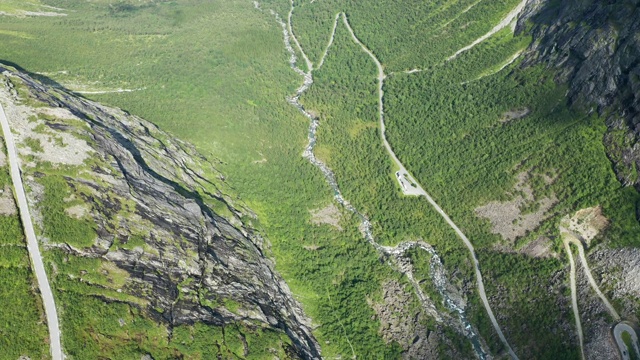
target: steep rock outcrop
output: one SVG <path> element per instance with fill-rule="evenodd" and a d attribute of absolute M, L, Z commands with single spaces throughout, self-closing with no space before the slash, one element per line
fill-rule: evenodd
<path fill-rule="evenodd" d="M 608 132 L 604 141 L 618 178 L 625 186 L 635 185 L 640 191 L 640 180 L 637 170 L 640 164 L 640 0 L 602 1 L 568 1 L 530 0 L 518 22 L 517 32 L 530 32 L 534 40 L 527 53 L 523 66 L 543 64 L 556 70 L 556 82 L 569 85 L 567 96 L 570 104 L 587 111 L 597 111 L 607 119 Z"/>
<path fill-rule="evenodd" d="M 263 250 L 263 239 L 244 221 L 255 216 L 227 193 L 222 175 L 190 145 L 175 139 L 152 124 L 118 109 L 110 108 L 43 84 L 24 73 L 7 67 L 0 67 L 0 99 L 4 103 L 10 123 L 15 126 L 18 140 L 29 127 L 43 134 L 44 147 L 49 153 L 68 148 L 62 139 L 70 134 L 83 144 L 76 149 L 89 146 L 83 165 L 63 177 L 66 182 L 82 198 L 85 215 L 94 224 L 97 236 L 91 247 L 43 239 L 48 248 L 60 249 L 70 255 L 107 260 L 126 272 L 126 282 L 117 291 L 128 296 L 131 305 L 140 307 L 150 316 L 170 327 L 201 322 L 219 326 L 235 323 L 271 329 L 285 333 L 291 340 L 295 354 L 301 358 L 320 358 L 320 348 L 311 332 L 309 321 Z M 38 177 L 46 176 L 37 171 L 43 156 L 36 153 L 27 155 L 34 160 L 25 164 L 23 153 L 23 168 L 30 168 L 34 175 L 26 177 L 30 200 L 37 223 L 43 224 L 45 215 L 40 210 L 44 195 Z M 56 164 L 46 163 L 58 169 L 73 167 L 72 161 L 60 155 Z M 104 298 L 108 301 L 124 301 L 128 300 Z"/>

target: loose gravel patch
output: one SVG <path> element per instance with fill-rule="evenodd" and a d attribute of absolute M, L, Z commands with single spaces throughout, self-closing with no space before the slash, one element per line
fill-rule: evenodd
<path fill-rule="evenodd" d="M 80 120 L 67 110 L 54 108 L 41 108 L 35 109 L 28 106 L 18 105 L 10 99 L 6 92 L 0 91 L 0 100 L 4 100 L 6 114 L 14 134 L 14 138 L 18 146 L 18 150 L 21 157 L 32 155 L 40 160 L 56 164 L 76 166 L 82 165 L 91 155 L 93 151 L 86 141 L 78 137 L 76 133 L 61 131 L 51 131 L 48 126 L 64 126 L 64 121 Z M 25 144 L 31 141 L 37 141 L 42 148 L 39 152 Z M 53 121 L 40 119 L 39 115 L 43 115 Z"/>
<path fill-rule="evenodd" d="M 474 209 L 478 217 L 489 219 L 493 226 L 492 232 L 501 235 L 505 240 L 512 241 L 527 234 L 530 231 L 534 230 L 546 219 L 550 216 L 549 212 L 557 202 L 558 200 L 555 196 L 545 197 L 538 200 L 534 199 L 533 190 L 528 182 L 529 178 L 529 174 L 525 172 L 518 174 L 518 182 L 515 184 L 513 193 L 518 195 L 513 195 L 511 200 L 505 202 L 493 201 L 487 204 Z M 522 214 L 522 208 L 533 203 L 538 203 L 537 210 L 526 214 Z"/>
<path fill-rule="evenodd" d="M 341 227 L 340 222 L 342 215 L 336 205 L 333 203 L 322 209 L 310 210 L 311 216 L 311 223 L 315 225 L 327 224 L 332 226 L 341 231 L 343 230 L 342 225 Z"/>
<path fill-rule="evenodd" d="M 0 190 L 0 215 L 9 216 L 17 214 L 17 210 L 16 208 L 15 201 L 12 194 L 11 189 L 8 185 L 4 189 Z"/>

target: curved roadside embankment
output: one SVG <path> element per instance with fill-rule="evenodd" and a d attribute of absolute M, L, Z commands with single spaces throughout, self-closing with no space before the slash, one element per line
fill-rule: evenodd
<path fill-rule="evenodd" d="M 39 289 L 41 293 L 49 331 L 50 349 L 53 360 L 62 360 L 63 358 L 60 337 L 60 333 L 57 312 L 53 296 L 42 259 L 33 226 L 23 185 L 19 165 L 19 161 L 12 133 L 2 105 L 0 103 L 0 121 L 7 149 L 7 157 L 10 164 L 10 170 L 21 220 L 27 242 L 27 247 L 33 266 L 33 270 L 37 280 Z"/>
<path fill-rule="evenodd" d="M 378 72 L 379 110 L 379 119 L 381 135 L 385 148 L 399 169 L 399 173 L 415 185 L 415 189 L 402 190 L 409 195 L 423 195 L 428 201 L 463 241 L 465 245 L 469 250 L 473 259 L 478 291 L 486 311 L 497 334 L 513 359 L 519 359 L 506 339 L 500 327 L 488 301 L 485 290 L 482 276 L 474 248 L 470 241 L 444 211 L 423 188 L 407 170 L 397 157 L 386 138 L 386 131 L 384 119 L 383 84 L 386 77 L 383 66 L 374 54 L 358 39 L 350 25 L 346 16 L 347 15 L 343 15 L 343 20 L 354 41 L 370 56 L 377 66 Z"/>

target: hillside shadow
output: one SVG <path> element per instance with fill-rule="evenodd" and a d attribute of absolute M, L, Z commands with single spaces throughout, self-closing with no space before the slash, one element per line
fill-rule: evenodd
<path fill-rule="evenodd" d="M 88 100 L 90 100 L 82 94 L 74 91 L 66 87 L 55 80 L 47 76 L 37 73 L 30 71 L 11 61 L 0 59 L 0 72 L 7 70 L 6 67 L 10 67 L 14 68 L 18 71 L 25 74 L 43 85 L 57 89 L 65 92 L 77 97 Z"/>

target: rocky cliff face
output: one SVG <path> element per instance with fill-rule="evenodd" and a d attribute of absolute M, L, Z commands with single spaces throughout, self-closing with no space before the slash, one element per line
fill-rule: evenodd
<path fill-rule="evenodd" d="M 587 111 L 596 111 L 605 116 L 609 130 L 604 140 L 618 178 L 626 186 L 634 185 L 640 190 L 638 171 L 640 161 L 640 0 L 601 1 L 591 0 L 582 1 L 530 0 L 518 23 L 518 32 L 530 32 L 534 39 L 522 66 L 543 64 L 556 70 L 556 81 L 568 85 L 568 98 L 570 103 Z"/>
<path fill-rule="evenodd" d="M 262 238 L 245 222 L 250 222 L 253 214 L 227 194 L 222 175 L 189 145 L 174 139 L 149 122 L 128 114 L 44 85 L 25 74 L 10 68 L 0 68 L 0 97 L 21 149 L 22 165 L 36 222 L 42 226 L 46 248 L 61 250 L 70 256 L 98 259 L 114 265 L 125 280 L 100 284 L 101 296 L 106 301 L 123 301 L 140 308 L 151 317 L 172 327 L 200 322 L 216 325 L 239 323 L 252 327 L 272 329 L 286 334 L 291 341 L 293 357 L 319 358 L 319 347 L 310 330 L 307 319 L 264 251 Z M 69 204 L 65 211 L 67 216 L 94 223 L 95 238 L 91 244 L 80 245 L 71 238 L 66 242 L 48 236 L 47 190 L 41 181 L 52 170 L 64 173 L 63 179 L 73 192 L 63 200 Z M 78 274 L 57 274 L 87 282 L 86 271 Z"/>

